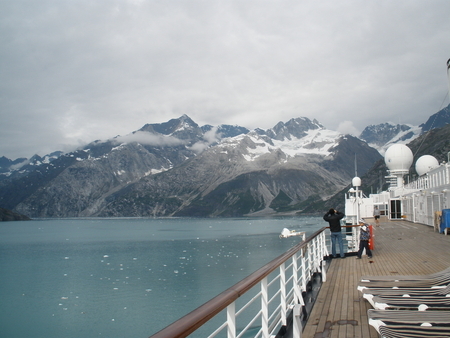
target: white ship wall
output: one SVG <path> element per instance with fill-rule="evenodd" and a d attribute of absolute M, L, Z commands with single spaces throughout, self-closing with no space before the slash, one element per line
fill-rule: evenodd
<path fill-rule="evenodd" d="M 402 213 L 405 219 L 415 222 L 435 226 L 436 213 L 450 208 L 450 165 L 446 163 L 439 166 L 439 167 L 420 177 L 416 180 L 408 184 L 402 189 L 397 189 L 393 191 L 393 197 L 401 199 L 402 204 Z"/>

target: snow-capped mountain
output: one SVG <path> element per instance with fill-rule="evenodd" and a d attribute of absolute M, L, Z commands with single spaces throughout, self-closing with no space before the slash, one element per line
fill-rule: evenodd
<path fill-rule="evenodd" d="M 422 134 L 422 130 L 420 127 L 409 125 L 401 125 L 399 124 L 395 125 L 390 123 L 384 123 L 377 125 L 370 125 L 366 127 L 360 135 L 359 138 L 365 141 L 372 147 L 376 149 L 383 155 L 389 146 L 396 143 L 407 144 Z"/>
<path fill-rule="evenodd" d="M 318 202 L 326 200 L 348 184 L 356 170 L 360 177 L 370 169 L 391 143 L 408 143 L 426 131 L 450 122 L 449 106 L 429 118 L 427 122 L 418 127 L 386 123 L 375 126 L 368 126 L 358 138 L 327 129 L 317 121 L 302 117 L 279 123 L 269 130 L 256 129 L 251 131 L 238 125 L 198 126 L 187 114 L 160 124 L 147 124 L 135 132 L 103 141 L 95 141 L 74 152 L 64 154 L 59 152 L 41 157 L 37 155 L 30 159 L 11 160 L 0 157 L 0 206 L 33 217 L 122 216 L 233 216 L 269 214 L 280 212 L 299 212 Z"/>
<path fill-rule="evenodd" d="M 16 168 L 3 175 L 0 181 L 0 205 L 33 217 L 122 216 L 235 216 L 282 211 L 300 211 L 310 200 L 320 200 L 332 195 L 348 183 L 354 174 L 354 156 L 358 153 L 358 171 L 365 172 L 380 156 L 377 151 L 358 139 L 325 129 L 320 123 L 304 118 L 293 119 L 285 123 L 280 122 L 273 129 L 248 131 L 239 126 L 200 127 L 187 116 L 183 116 L 161 124 L 148 124 L 136 132 L 105 141 L 96 141 L 74 153 L 64 154 L 53 160 Z"/>
<path fill-rule="evenodd" d="M 415 126 L 406 124 L 402 124 L 384 123 L 376 125 L 370 125 L 366 127 L 360 135 L 359 138 L 367 142 L 368 144 L 376 149 L 383 155 L 389 146 L 396 143 L 407 144 L 414 140 L 424 133 L 437 128 L 441 128 L 450 123 L 450 105 L 449 105 L 429 117 L 427 121 L 419 126 Z"/>

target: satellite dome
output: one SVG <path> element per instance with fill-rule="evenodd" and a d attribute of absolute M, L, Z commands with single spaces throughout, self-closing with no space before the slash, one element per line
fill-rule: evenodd
<path fill-rule="evenodd" d="M 434 157 L 430 155 L 423 155 L 416 161 L 415 168 L 418 175 L 421 176 L 427 173 L 431 170 L 439 166 L 439 164 L 438 160 Z"/>
<path fill-rule="evenodd" d="M 411 150 L 406 145 L 400 144 L 394 144 L 388 148 L 384 156 L 386 165 L 390 171 L 408 171 L 413 161 L 413 154 Z"/>
<path fill-rule="evenodd" d="M 352 186 L 356 187 L 360 187 L 361 185 L 361 179 L 358 177 L 354 177 L 352 180 Z"/>

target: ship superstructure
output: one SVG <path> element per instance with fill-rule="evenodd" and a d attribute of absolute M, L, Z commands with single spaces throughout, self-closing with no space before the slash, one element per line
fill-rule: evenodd
<path fill-rule="evenodd" d="M 388 168 L 389 175 L 386 177 L 389 183 L 389 188 L 381 193 L 365 196 L 359 188 L 362 181 L 356 176 L 352 181 L 353 187 L 346 193 L 345 210 L 348 224 L 355 224 L 359 218 L 373 217 L 373 211 L 376 206 L 389 220 L 406 220 L 431 226 L 435 226 L 439 223 L 442 210 L 450 207 L 450 151 L 449 156 L 449 161 L 439 164 L 435 157 L 428 155 L 421 156 L 415 163 L 415 170 L 418 176 L 416 180 L 409 182 L 405 182 L 405 176 L 408 174 L 413 161 L 413 154 L 407 146 L 402 144 L 397 144 L 390 147 L 385 154 L 385 162 Z"/>

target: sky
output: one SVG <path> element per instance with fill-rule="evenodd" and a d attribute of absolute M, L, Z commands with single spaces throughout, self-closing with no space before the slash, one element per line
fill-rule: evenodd
<path fill-rule="evenodd" d="M 327 0 L 319 1 L 289 0 L 178 0 L 0 0 L 0 155 L 13 159 L 38 154 L 42 156 L 56 150 L 69 151 L 95 140 L 104 140 L 120 135 L 127 135 L 148 123 L 161 123 L 186 114 L 201 126 L 227 124 L 266 129 L 296 117 L 315 119 L 329 129 L 358 136 L 367 125 L 389 122 L 419 125 L 448 104 L 448 82 L 446 62 L 450 57 L 450 0 Z"/>

